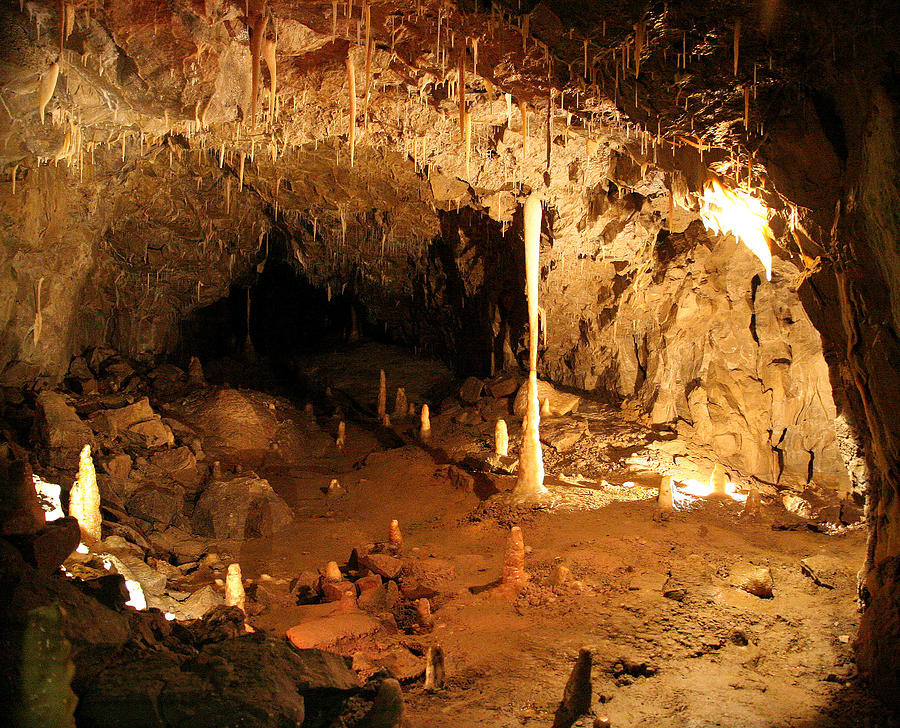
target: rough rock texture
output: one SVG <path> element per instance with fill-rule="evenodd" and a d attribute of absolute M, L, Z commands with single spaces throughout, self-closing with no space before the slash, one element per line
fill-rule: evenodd
<path fill-rule="evenodd" d="M 180 322 L 223 297 L 234 282 L 245 287 L 272 255 L 291 262 L 314 285 L 349 291 L 393 337 L 457 358 L 478 374 L 515 361 L 522 348 L 521 256 L 509 251 L 521 228 L 518 201 L 541 188 L 547 208 L 542 264 L 545 316 L 541 374 L 552 380 L 626 397 L 635 416 L 689 430 L 727 464 L 767 481 L 847 490 L 840 459 L 851 464 L 857 489 L 867 488 L 872 542 L 864 586 L 863 667 L 885 691 L 898 690 L 896 594 L 900 519 L 900 390 L 898 386 L 900 281 L 896 72 L 897 4 L 865 2 L 781 3 L 773 15 L 705 0 L 652 4 L 542 2 L 481 12 L 426 6 L 398 22 L 390 2 L 373 7 L 372 94 L 351 135 L 347 109 L 346 57 L 364 69 L 360 17 L 332 18 L 327 5 L 269 1 L 271 37 L 278 39 L 279 93 L 271 116 L 263 93 L 252 99 L 249 28 L 261 17 L 256 3 L 106 3 L 76 8 L 71 35 L 59 34 L 59 4 L 37 0 L 0 9 L 4 114 L 0 115 L 0 359 L 8 382 L 63 376 L 70 354 L 106 342 L 134 355 L 178 350 Z M 773 283 L 752 283 L 763 267 L 720 236 L 700 243 L 689 226 L 710 171 L 750 189 L 770 208 L 776 263 Z M 480 39 L 478 72 L 458 41 L 437 50 L 437 30 Z M 834 397 L 828 398 L 817 343 L 794 299 L 794 280 L 805 311 L 820 333 Z M 39 113 L 38 90 L 60 52 L 63 71 Z M 460 88 L 467 90 L 462 109 L 473 121 L 470 153 L 458 114 Z M 743 18 L 740 62 L 732 66 L 731 39 L 736 18 Z M 625 48 L 644 29 L 640 73 Z M 703 316 L 711 300 L 729 303 L 722 323 Z M 497 91 L 516 97 L 509 112 Z M 704 323 L 701 337 L 684 328 Z M 349 137 L 357 141 L 351 169 Z M 672 60 L 687 50 L 681 69 Z"/>
<path fill-rule="evenodd" d="M 193 530 L 199 534 L 224 539 L 242 539 L 271 535 L 290 523 L 293 517 L 290 507 L 276 494 L 267 481 L 250 474 L 225 481 L 215 481 L 209 484 L 199 498 L 192 519 Z"/>

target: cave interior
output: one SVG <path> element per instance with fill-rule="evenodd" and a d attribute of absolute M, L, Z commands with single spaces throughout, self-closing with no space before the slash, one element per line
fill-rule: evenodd
<path fill-rule="evenodd" d="M 0 8 L 0 697 L 14 726 L 383 728 L 729 726 L 736 728 L 897 726 L 900 679 L 900 5 L 869 0 L 167 0 L 8 0 Z"/>

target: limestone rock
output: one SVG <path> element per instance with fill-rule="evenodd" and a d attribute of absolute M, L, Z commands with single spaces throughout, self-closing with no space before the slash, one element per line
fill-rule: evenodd
<path fill-rule="evenodd" d="M 202 617 L 215 608 L 224 605 L 224 597 L 217 592 L 210 584 L 192 593 L 181 605 L 182 611 L 191 618 L 198 618 Z"/>
<path fill-rule="evenodd" d="M 542 420 L 540 427 L 540 438 L 543 443 L 552 447 L 559 452 L 567 451 L 588 434 L 588 423 L 581 421 L 568 419 L 566 420 Z"/>
<path fill-rule="evenodd" d="M 102 410 L 90 418 L 91 424 L 97 431 L 110 436 L 120 438 L 129 443 L 142 447 L 150 448 L 162 446 L 171 446 L 174 442 L 174 437 L 170 429 L 165 426 L 159 415 L 154 412 L 148 400 L 145 396 L 133 404 L 115 409 Z"/>
<path fill-rule="evenodd" d="M 276 494 L 267 481 L 251 473 L 226 481 L 214 481 L 202 493 L 196 505 L 192 520 L 193 529 L 200 535 L 224 539 L 241 539 L 272 535 L 290 523 L 294 517 L 290 507 Z"/>
<path fill-rule="evenodd" d="M 551 383 L 543 381 L 537 381 L 538 401 L 542 404 L 546 399 L 549 403 L 551 416 L 563 416 L 576 409 L 581 401 L 579 396 L 566 393 L 556 389 Z M 528 395 L 527 390 L 527 381 L 520 386 L 515 398 L 513 408 L 515 414 L 519 416 L 525 416 Z"/>
<path fill-rule="evenodd" d="M 161 451 L 153 454 L 150 458 L 151 464 L 182 485 L 191 490 L 195 490 L 200 484 L 201 476 L 195 455 L 188 447 L 184 446 L 174 449 Z"/>
<path fill-rule="evenodd" d="M 484 385 L 483 381 L 470 375 L 463 383 L 459 391 L 459 396 L 462 401 L 467 404 L 476 404 L 481 396 Z"/>
<path fill-rule="evenodd" d="M 38 436 L 43 444 L 48 447 L 76 451 L 80 452 L 84 445 L 93 441 L 93 434 L 91 430 L 78 416 L 74 408 L 69 405 L 61 394 L 45 390 L 39 394 L 36 400 L 36 410 L 35 425 Z"/>
<path fill-rule="evenodd" d="M 729 581 L 732 585 L 760 598 L 772 598 L 774 583 L 771 571 L 768 567 L 758 567 L 748 564 L 737 564 L 731 569 Z"/>
<path fill-rule="evenodd" d="M 374 633 L 382 626 L 378 620 L 360 611 L 340 611 L 338 602 L 327 604 L 329 611 L 307 609 L 310 613 L 310 617 L 287 630 L 286 637 L 297 648 L 326 648 L 343 639 L 356 638 Z"/>
<path fill-rule="evenodd" d="M 126 509 L 129 514 L 146 521 L 160 523 L 166 526 L 173 523 L 177 515 L 182 512 L 183 494 L 174 489 L 154 486 L 146 486 L 136 490 L 126 504 Z"/>
<path fill-rule="evenodd" d="M 368 569 L 374 573 L 391 580 L 396 579 L 399 575 L 403 567 L 403 561 L 387 554 L 372 553 L 360 557 L 360 566 Z"/>

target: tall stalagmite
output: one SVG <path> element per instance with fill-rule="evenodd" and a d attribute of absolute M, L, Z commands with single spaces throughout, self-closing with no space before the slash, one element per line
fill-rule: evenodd
<path fill-rule="evenodd" d="M 70 492 L 69 515 L 78 521 L 84 539 L 88 541 L 101 541 L 101 524 L 100 499 L 95 470 L 92 459 L 90 445 L 85 445 L 80 454 L 77 478 Z"/>
<path fill-rule="evenodd" d="M 529 331 L 529 371 L 527 408 L 520 449 L 517 481 L 512 497 L 520 501 L 538 498 L 547 492 L 543 484 L 544 472 L 539 430 L 540 416 L 536 374 L 538 335 L 538 295 L 540 232 L 542 215 L 541 202 L 535 193 L 527 198 L 524 207 L 524 229 L 526 276 L 526 289 L 528 305 Z"/>

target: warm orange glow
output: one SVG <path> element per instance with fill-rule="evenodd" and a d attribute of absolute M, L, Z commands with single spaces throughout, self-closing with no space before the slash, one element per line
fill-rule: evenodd
<path fill-rule="evenodd" d="M 695 498 L 706 498 L 713 494 L 714 488 L 710 482 L 703 482 L 694 478 L 675 479 L 679 483 L 677 490 L 676 501 L 678 501 L 680 496 L 689 496 Z M 747 495 L 738 492 L 738 487 L 735 483 L 727 482 L 725 488 L 726 494 L 735 501 L 740 502 L 746 501 Z"/>
<path fill-rule="evenodd" d="M 772 257 L 769 245 L 772 235 L 768 222 L 765 206 L 748 192 L 737 189 L 726 189 L 717 180 L 712 179 L 705 185 L 701 201 L 700 215 L 706 227 L 722 234 L 731 233 L 756 255 L 765 267 L 767 280 L 771 280 Z"/>

